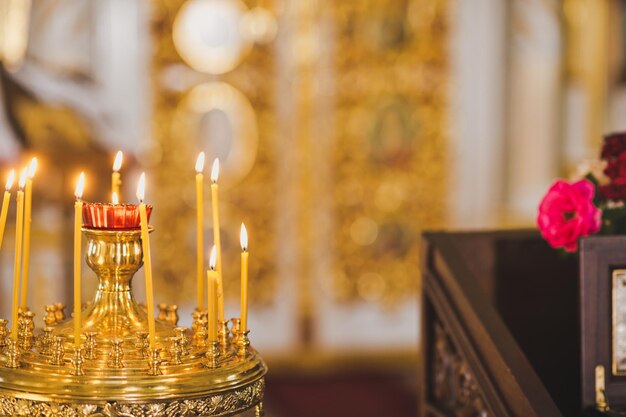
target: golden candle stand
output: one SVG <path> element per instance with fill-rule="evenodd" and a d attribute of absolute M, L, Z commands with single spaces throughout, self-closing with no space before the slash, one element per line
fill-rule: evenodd
<path fill-rule="evenodd" d="M 206 313 L 194 314 L 193 332 L 177 325 L 178 315 L 175 308 L 165 307 L 165 320 L 156 320 L 156 349 L 149 349 L 147 312 L 135 300 L 131 287 L 132 277 L 142 265 L 143 257 L 140 230 L 83 229 L 88 242 L 87 263 L 99 278 L 99 285 L 94 300 L 82 313 L 80 349 L 75 348 L 73 319 L 58 321 L 60 311 L 63 316 L 63 306 L 58 304 L 47 307 L 46 328 L 39 330 L 34 328 L 32 312 L 20 312 L 18 341 L 11 341 L 6 319 L 0 321 L 0 416 L 124 417 L 193 416 L 233 416 L 254 408 L 256 416 L 261 416 L 267 366 L 249 343 L 248 334 L 238 330 L 238 319 L 233 320 L 233 328 L 229 329 L 228 322 L 220 322 L 218 342 L 207 343 Z"/>

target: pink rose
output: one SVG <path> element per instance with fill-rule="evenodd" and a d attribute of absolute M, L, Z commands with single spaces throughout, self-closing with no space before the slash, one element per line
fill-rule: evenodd
<path fill-rule="evenodd" d="M 571 183 L 563 180 L 557 180 L 550 188 L 542 200 L 538 210 L 537 223 L 543 237 L 550 245 L 556 248 L 561 247 L 570 252 L 576 252 L 578 245 L 578 238 L 596 233 L 600 230 L 602 221 L 602 211 L 594 206 L 593 199 L 595 190 L 593 183 L 586 179 Z"/>

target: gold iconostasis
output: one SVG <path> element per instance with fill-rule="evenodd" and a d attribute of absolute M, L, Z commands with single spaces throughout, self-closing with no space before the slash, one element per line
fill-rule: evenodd
<path fill-rule="evenodd" d="M 302 1 L 224 0 L 80 1 L 35 1 L 22 11 L 23 2 L 7 0 L 0 9 L 0 40 L 4 67 L 1 80 L 0 135 L 3 145 L 2 168 L 17 167 L 35 155 L 42 161 L 34 182 L 30 304 L 41 321 L 44 305 L 71 298 L 71 217 L 73 184 L 80 169 L 87 172 L 86 200 L 108 199 L 111 164 L 118 148 L 124 152 L 122 200 L 134 201 L 134 190 L 140 171 L 148 176 L 147 200 L 154 205 L 153 261 L 157 299 L 180 306 L 182 322 L 189 321 L 196 287 L 196 247 L 194 166 L 197 154 L 204 150 L 208 161 L 220 158 L 220 205 L 225 271 L 226 314 L 235 315 L 238 310 L 238 235 L 240 222 L 245 221 L 251 238 L 250 257 L 251 327 L 256 328 L 255 343 L 269 358 L 302 351 L 327 355 L 411 352 L 417 344 L 420 231 L 444 226 L 447 179 L 446 140 L 448 69 L 448 1 L 404 0 Z M 0 260 L 3 317 L 12 269 L 13 215 L 12 211 Z M 207 253 L 213 238 L 211 215 L 207 210 L 204 234 Z M 84 272 L 85 295 L 97 280 Z M 205 191 L 205 207 L 210 207 L 210 192 Z M 27 37 L 22 56 L 18 44 Z"/>

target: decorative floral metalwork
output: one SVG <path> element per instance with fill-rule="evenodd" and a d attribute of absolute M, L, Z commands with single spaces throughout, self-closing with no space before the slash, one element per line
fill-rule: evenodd
<path fill-rule="evenodd" d="M 168 401 L 153 403 L 124 403 L 110 402 L 103 404 L 80 404 L 48 402 L 14 398 L 6 396 L 0 396 L 0 416 L 12 417 L 17 416 L 40 417 L 191 417 L 214 416 L 230 416 L 244 411 L 260 404 L 263 399 L 265 383 L 263 379 L 239 390 L 232 390 L 224 393 L 196 399 Z"/>
<path fill-rule="evenodd" d="M 335 266 L 332 280 L 335 298 L 345 302 L 362 300 L 379 302 L 385 305 L 398 305 L 399 300 L 414 296 L 418 279 L 420 253 L 419 238 L 421 230 L 444 225 L 447 169 L 446 158 L 446 131 L 447 105 L 449 9 L 447 0 L 374 0 L 333 2 L 332 18 L 337 36 L 333 71 L 336 75 L 334 155 L 334 211 L 338 227 L 334 239 Z"/>

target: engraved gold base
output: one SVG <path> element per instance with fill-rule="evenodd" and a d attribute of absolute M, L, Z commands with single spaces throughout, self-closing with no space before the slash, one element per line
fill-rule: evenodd
<path fill-rule="evenodd" d="M 0 416 L 153 416 L 231 416 L 253 408 L 261 414 L 266 366 L 254 349 L 249 347 L 245 357 L 238 354 L 233 335 L 225 325 L 225 348 L 217 357 L 215 344 L 190 344 L 196 335 L 189 329 L 176 326 L 176 320 L 157 320 L 156 350 L 148 349 L 146 336 L 148 331 L 147 314 L 135 301 L 131 288 L 132 276 L 142 265 L 142 251 L 139 231 L 108 231 L 83 229 L 88 241 L 87 263 L 98 275 L 100 283 L 94 302 L 83 312 L 82 335 L 79 351 L 74 347 L 72 319 L 57 323 L 35 332 L 36 342 L 33 347 L 22 341 L 9 343 L 0 356 Z M 196 333 L 206 333 L 206 327 L 196 327 Z M 207 357 L 212 359 L 211 366 L 207 366 Z M 24 331 L 24 337 L 31 337 Z"/>
<path fill-rule="evenodd" d="M 195 416 L 199 417 L 212 416 L 233 416 L 254 408 L 257 416 L 263 416 L 262 403 L 265 386 L 264 378 L 251 384 L 237 388 L 232 388 L 225 392 L 209 394 L 197 397 L 156 400 L 151 402 L 133 401 L 96 401 L 83 399 L 79 400 L 70 399 L 66 400 L 46 400 L 17 396 L 12 392 L 0 392 L 0 416 L 49 416 L 96 417 L 113 416 L 128 417 Z"/>

